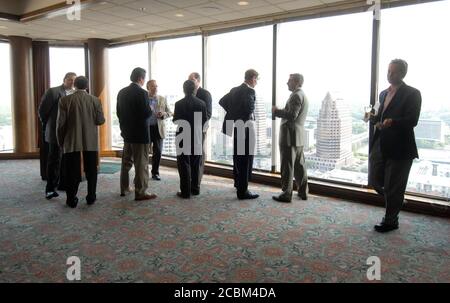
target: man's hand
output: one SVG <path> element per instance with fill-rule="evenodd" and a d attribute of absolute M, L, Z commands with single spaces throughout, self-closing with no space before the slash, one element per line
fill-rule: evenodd
<path fill-rule="evenodd" d="M 387 119 L 385 119 L 382 123 L 380 122 L 376 123 L 375 127 L 380 130 L 386 129 L 392 126 L 393 120 L 389 118 Z"/>
<path fill-rule="evenodd" d="M 277 106 L 272 106 L 272 114 L 275 114 L 275 111 L 278 110 Z"/>
<path fill-rule="evenodd" d="M 384 120 L 382 126 L 383 126 L 383 130 L 385 128 L 388 128 L 392 126 L 393 120 L 389 118 Z"/>
<path fill-rule="evenodd" d="M 164 112 L 157 112 L 157 118 L 162 119 L 164 118 Z"/>

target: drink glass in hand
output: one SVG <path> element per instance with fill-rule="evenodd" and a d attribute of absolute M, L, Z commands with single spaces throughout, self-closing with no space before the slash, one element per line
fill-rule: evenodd
<path fill-rule="evenodd" d="M 368 122 L 369 121 L 371 116 L 372 116 L 374 111 L 373 106 L 374 105 L 369 105 L 364 107 L 364 116 L 363 118 L 364 122 Z"/>

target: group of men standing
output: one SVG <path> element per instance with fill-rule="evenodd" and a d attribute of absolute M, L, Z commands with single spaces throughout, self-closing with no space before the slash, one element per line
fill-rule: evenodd
<path fill-rule="evenodd" d="M 81 177 L 81 163 L 83 162 L 84 171 L 88 184 L 88 193 L 86 197 L 87 204 L 91 205 L 95 203 L 96 198 L 98 152 L 98 126 L 105 122 L 101 101 L 96 97 L 87 93 L 88 85 L 88 79 L 83 76 L 77 76 L 71 72 L 65 75 L 63 85 L 48 89 L 43 96 L 39 108 L 39 115 L 45 134 L 45 140 L 49 145 L 47 164 L 47 173 L 46 198 L 50 199 L 60 196 L 55 189 L 64 189 L 67 195 L 66 204 L 74 209 L 78 203 L 77 193 Z M 61 180 L 64 176 L 64 184 L 63 188 Z"/>
<path fill-rule="evenodd" d="M 163 142 L 166 133 L 164 120 L 173 116 L 173 121 L 177 126 L 176 140 L 177 164 L 180 180 L 180 191 L 176 194 L 182 198 L 189 198 L 193 195 L 199 195 L 205 160 L 205 141 L 212 110 L 212 97 L 208 91 L 200 87 L 201 79 L 199 73 L 193 72 L 183 84 L 184 98 L 176 102 L 173 114 L 165 98 L 157 94 L 157 84 L 154 79 L 147 82 L 147 91 L 142 88 L 145 82 L 146 70 L 138 67 L 131 72 L 131 84 L 120 90 L 117 96 L 117 114 L 124 143 L 120 177 L 120 195 L 124 196 L 133 190 L 130 186 L 129 171 L 134 164 L 135 171 L 134 188 L 136 201 L 155 199 L 157 194 L 147 192 L 149 177 L 148 169 L 150 146 L 152 144 L 152 180 L 161 180 L 159 171 Z M 76 196 L 81 176 L 81 157 L 88 182 L 87 204 L 93 204 L 96 198 L 98 147 L 98 126 L 105 122 L 99 98 L 87 94 L 88 79 L 82 76 L 78 77 L 73 73 L 67 73 L 61 86 L 49 89 L 43 96 L 39 109 L 39 115 L 45 130 L 45 139 L 49 144 L 47 175 L 46 198 L 58 197 L 57 189 L 61 154 L 64 152 L 67 202 L 70 207 L 76 207 L 78 200 Z M 407 180 L 413 159 L 418 157 L 413 129 L 417 124 L 420 113 L 421 97 L 419 90 L 406 85 L 403 80 L 407 72 L 407 64 L 404 60 L 396 59 L 389 64 L 388 77 L 391 86 L 380 94 L 380 111 L 367 115 L 375 131 L 370 145 L 369 168 L 369 185 L 385 198 L 386 214 L 381 223 L 374 227 L 377 232 L 386 232 L 398 228 L 398 215 L 403 204 Z M 304 126 L 308 110 L 308 100 L 302 89 L 304 78 L 300 73 L 290 74 L 287 85 L 291 93 L 284 108 L 272 107 L 272 116 L 281 118 L 279 142 L 281 165 L 281 194 L 272 197 L 277 202 L 291 202 L 294 189 L 293 180 L 295 176 L 298 195 L 302 200 L 308 200 L 308 181 L 303 148 L 304 144 Z M 257 71 L 250 69 L 245 72 L 244 81 L 220 99 L 219 104 L 226 112 L 222 132 L 233 137 L 233 177 L 238 199 L 255 199 L 260 196 L 247 190 L 252 175 L 255 140 L 255 88 L 259 76 Z"/>

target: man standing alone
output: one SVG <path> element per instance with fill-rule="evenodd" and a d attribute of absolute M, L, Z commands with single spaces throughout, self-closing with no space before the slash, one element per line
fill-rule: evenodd
<path fill-rule="evenodd" d="M 373 227 L 376 232 L 388 232 L 399 228 L 398 216 L 404 201 L 404 196 L 411 166 L 414 158 L 419 158 L 415 140 L 414 129 L 418 122 L 421 108 L 421 94 L 419 90 L 405 84 L 403 80 L 407 73 L 408 65 L 406 61 L 399 59 L 395 59 L 389 64 L 387 77 L 390 84 L 389 88 L 381 92 L 379 98 L 380 106 L 377 114 L 370 117 L 371 125 L 376 128 L 371 143 L 369 153 L 369 183 L 385 200 L 386 213 L 381 222 Z"/>

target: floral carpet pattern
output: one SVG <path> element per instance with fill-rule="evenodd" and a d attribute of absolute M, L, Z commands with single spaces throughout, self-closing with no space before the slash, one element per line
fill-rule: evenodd
<path fill-rule="evenodd" d="M 0 161 L 0 282 L 67 282 L 66 273 L 69 267 L 66 263 L 68 256 L 79 256 L 81 263 L 81 282 L 372 282 L 367 279 L 367 259 L 371 256 L 379 256 L 381 263 L 381 282 L 450 282 L 450 223 L 448 219 L 401 212 L 400 229 L 387 234 L 379 234 L 373 231 L 373 225 L 379 221 L 384 212 L 382 208 L 312 195 L 308 201 L 294 199 L 291 204 L 277 203 L 270 198 L 280 189 L 251 183 L 251 190 L 262 195 L 257 200 L 238 201 L 231 180 L 205 174 L 200 195 L 189 200 L 179 199 L 175 194 L 178 189 L 178 175 L 176 170 L 163 167 L 161 171 L 162 182 L 150 180 L 150 190 L 159 195 L 156 200 L 135 202 L 133 194 L 123 197 L 119 197 L 119 173 L 99 175 L 97 201 L 92 207 L 85 204 L 86 182 L 81 183 L 79 194 L 80 201 L 76 210 L 65 207 L 65 193 L 49 201 L 44 198 L 45 182 L 39 178 L 39 162 L 35 160 Z"/>

